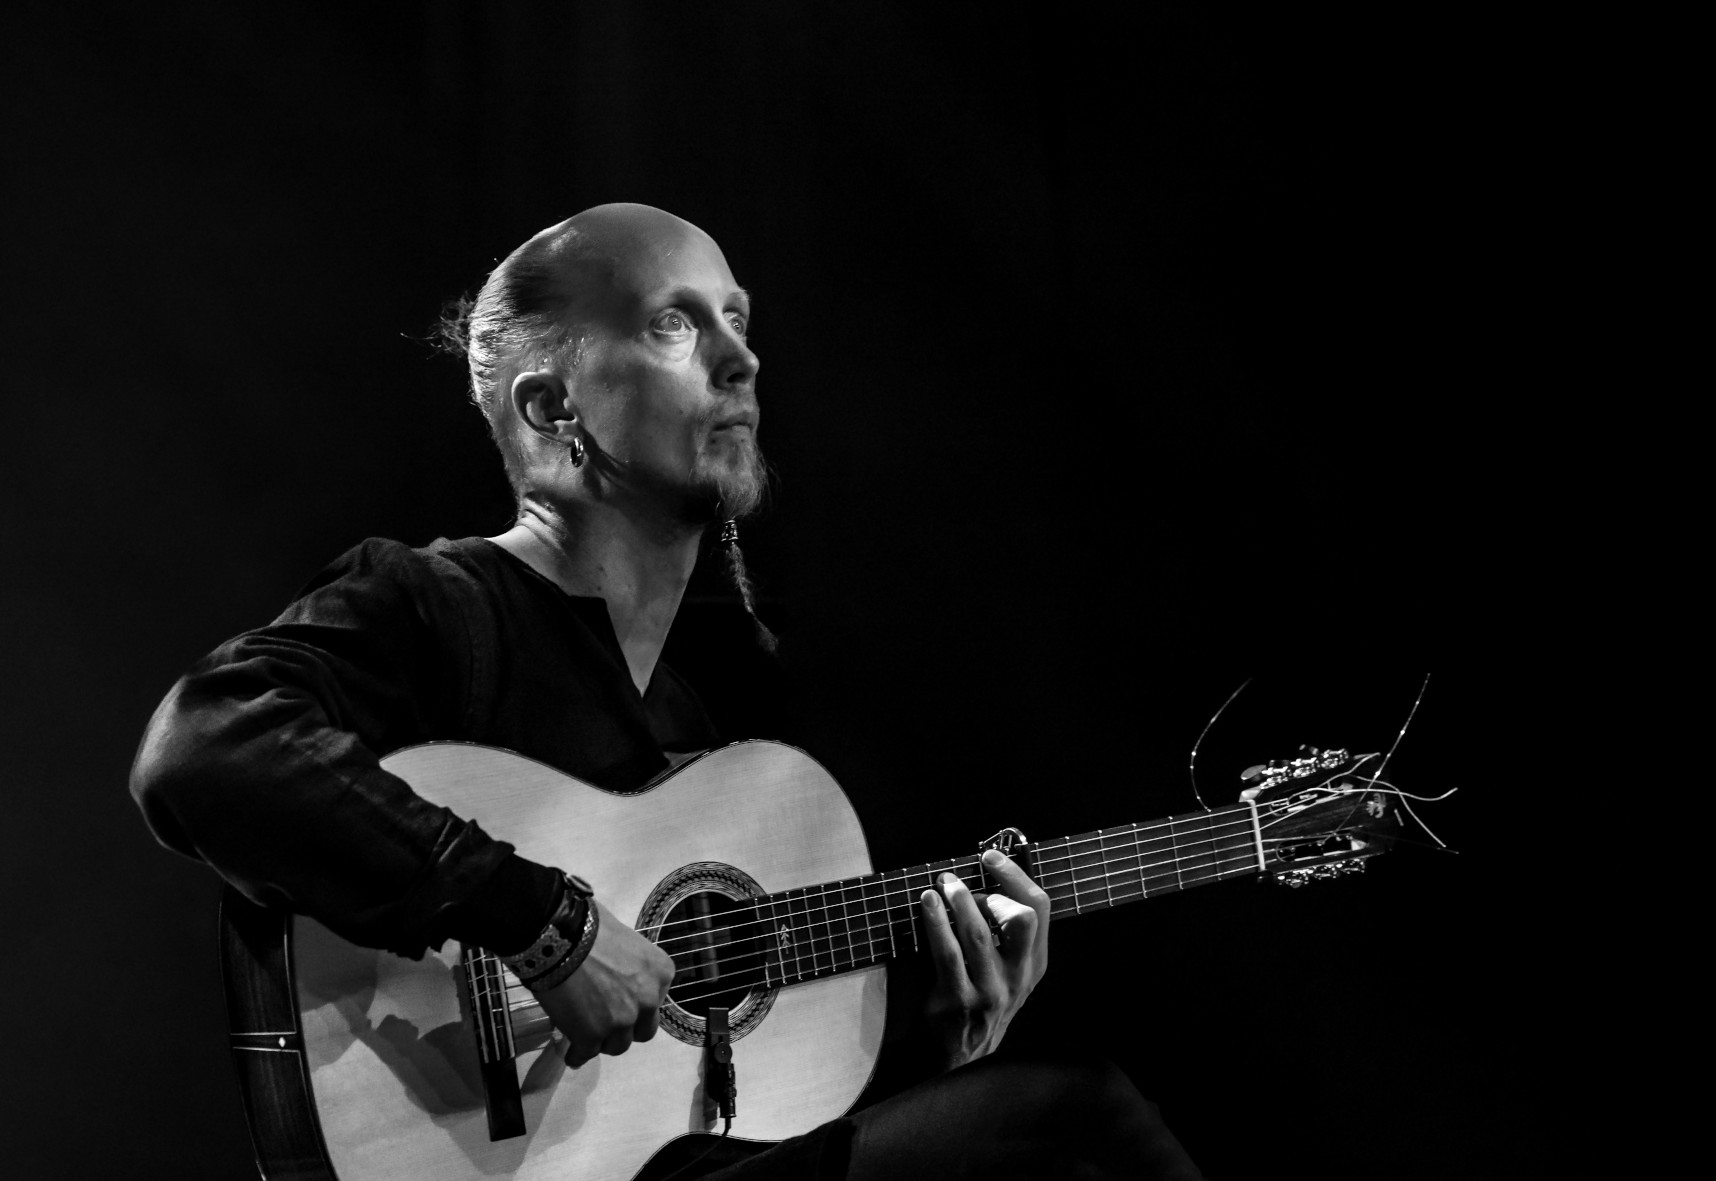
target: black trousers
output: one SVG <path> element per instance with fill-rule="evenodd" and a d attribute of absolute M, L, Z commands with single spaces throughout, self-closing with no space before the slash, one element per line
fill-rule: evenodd
<path fill-rule="evenodd" d="M 1125 1178 L 1129 1181 L 1200 1181 L 1201 1174 L 1157 1113 L 1116 1066 L 1100 1058 L 993 1056 L 917 1086 L 760 1153 L 751 1146 L 726 1141 L 710 1147 L 706 1138 L 679 1142 L 677 1153 L 664 1153 L 645 1177 L 662 1181 L 870 1181 L 1022 1178 L 1087 1179 Z"/>

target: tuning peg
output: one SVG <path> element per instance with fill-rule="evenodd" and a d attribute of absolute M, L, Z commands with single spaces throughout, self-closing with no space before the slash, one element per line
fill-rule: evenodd
<path fill-rule="evenodd" d="M 1254 765 L 1241 772 L 1240 777 L 1243 783 L 1251 783 L 1261 779 L 1268 769 L 1267 765 Z"/>

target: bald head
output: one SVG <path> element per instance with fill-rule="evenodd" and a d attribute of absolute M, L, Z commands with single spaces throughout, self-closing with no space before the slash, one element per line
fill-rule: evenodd
<path fill-rule="evenodd" d="M 561 328 L 574 334 L 600 327 L 618 328 L 640 298 L 661 287 L 689 256 L 700 255 L 717 260 L 723 272 L 727 265 L 713 239 L 698 227 L 666 211 L 642 204 L 616 203 L 593 207 L 538 233 L 512 253 L 495 274 L 511 269 L 537 273 L 551 286 Z"/>
<path fill-rule="evenodd" d="M 652 260 L 693 240 L 713 244 L 713 240 L 697 226 L 661 209 L 636 203 L 611 203 L 592 207 L 538 233 L 515 251 L 515 255 L 538 250 L 548 257 L 575 265 L 586 261 L 616 267 Z"/>
<path fill-rule="evenodd" d="M 693 224 L 662 210 L 638 204 L 609 204 L 588 209 L 531 237 L 495 268 L 469 312 L 467 342 L 472 398 L 485 414 L 515 490 L 521 498 L 554 483 L 570 494 L 601 494 L 600 479 L 681 488 L 692 502 L 714 497 L 740 510 L 755 500 L 762 478 L 754 441 L 757 415 L 753 383 L 758 362 L 744 341 L 750 306 L 714 240 Z M 587 449 L 597 458 L 572 481 L 555 465 Z M 732 445 L 736 428 L 743 427 L 744 445 Z"/>
<path fill-rule="evenodd" d="M 662 270 L 690 248 L 721 257 L 714 240 L 693 224 L 661 209 L 636 203 L 612 203 L 592 207 L 531 236 L 495 268 L 474 301 L 462 301 L 443 327 L 443 336 L 456 341 L 470 368 L 470 399 L 483 411 L 515 490 L 521 477 L 520 456 L 508 422 L 506 390 L 514 375 L 527 365 L 556 366 L 569 371 L 577 365 L 586 333 L 612 324 L 622 306 L 635 301 L 639 292 L 659 281 Z"/>

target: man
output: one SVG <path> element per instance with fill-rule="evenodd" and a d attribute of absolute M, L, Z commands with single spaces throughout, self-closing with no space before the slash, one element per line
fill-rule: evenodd
<path fill-rule="evenodd" d="M 132 789 L 162 842 L 208 862 L 254 901 L 307 913 L 351 941 L 413 956 L 450 938 L 507 956 L 563 1035 L 572 1067 L 651 1038 L 674 969 L 669 957 L 585 891 L 574 867 L 531 864 L 469 822 L 430 805 L 378 766 L 379 755 L 421 741 L 456 738 L 514 749 L 611 790 L 635 790 L 684 755 L 718 742 L 694 694 L 658 659 L 708 530 L 754 509 L 762 492 L 756 357 L 745 341 L 751 305 L 712 238 L 687 222 L 643 205 L 605 205 L 536 234 L 491 274 L 462 328 L 474 399 L 484 412 L 518 498 L 518 523 L 500 536 L 410 548 L 371 540 L 330 566 L 274 624 L 233 640 L 191 670 L 155 714 L 137 758 Z M 992 854 L 999 892 L 978 898 L 951 876 L 919 900 L 936 976 L 926 1010 L 937 1079 L 732 1167 L 732 1175 L 879 1178 L 914 1169 L 949 1178 L 1005 1167 L 1086 1176 L 1197 1175 L 1152 1111 L 1109 1065 L 991 1060 L 1009 1023 L 1046 968 L 1048 899 L 1015 864 Z"/>

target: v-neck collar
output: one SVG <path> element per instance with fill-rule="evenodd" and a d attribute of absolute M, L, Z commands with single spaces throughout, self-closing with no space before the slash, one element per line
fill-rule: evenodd
<path fill-rule="evenodd" d="M 659 657 L 651 673 L 649 685 L 642 693 L 638 690 L 613 624 L 606 600 L 599 596 L 587 596 L 570 593 L 522 558 L 486 537 L 480 539 L 514 566 L 551 591 L 592 631 L 616 664 L 626 684 L 641 704 L 646 703 L 658 680 L 657 674 L 661 666 Z"/>

